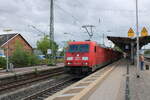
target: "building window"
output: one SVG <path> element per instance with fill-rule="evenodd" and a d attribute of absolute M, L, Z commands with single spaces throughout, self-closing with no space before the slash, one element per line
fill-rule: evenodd
<path fill-rule="evenodd" d="M 3 56 L 4 54 L 4 50 L 2 49 L 0 49 L 0 56 Z"/>

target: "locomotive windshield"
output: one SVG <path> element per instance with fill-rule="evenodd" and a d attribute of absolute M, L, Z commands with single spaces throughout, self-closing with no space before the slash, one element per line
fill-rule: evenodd
<path fill-rule="evenodd" d="M 82 44 L 80 45 L 70 45 L 68 51 L 69 52 L 73 53 L 74 52 L 89 52 L 89 45 L 87 44 Z"/>

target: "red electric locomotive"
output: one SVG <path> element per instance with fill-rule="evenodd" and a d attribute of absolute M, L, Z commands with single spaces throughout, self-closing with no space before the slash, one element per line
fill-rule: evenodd
<path fill-rule="evenodd" d="M 91 41 L 77 41 L 73 42 L 69 42 L 69 46 L 66 51 L 65 58 L 65 67 L 67 71 L 67 72 L 74 73 L 85 73 L 92 72 L 99 68 L 108 64 L 120 58 L 120 53 L 110 48 L 103 47 L 99 45 L 95 42 Z"/>

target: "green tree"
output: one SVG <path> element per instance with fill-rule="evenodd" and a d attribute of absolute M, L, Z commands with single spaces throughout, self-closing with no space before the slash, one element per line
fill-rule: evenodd
<path fill-rule="evenodd" d="M 51 49 L 51 51 L 53 47 L 54 52 L 53 50 L 53 54 L 57 55 L 56 54 L 58 49 L 58 47 L 57 43 L 49 39 L 48 36 L 45 36 L 44 38 L 39 41 L 37 41 L 37 47 L 42 53 L 48 57 L 47 53 L 47 49 Z"/>
<path fill-rule="evenodd" d="M 18 42 L 16 42 L 15 48 L 16 48 L 14 52 L 13 53 L 12 58 L 11 56 L 11 61 L 14 65 L 18 67 L 27 66 L 28 64 L 28 53 L 23 50 L 22 45 Z"/>
<path fill-rule="evenodd" d="M 150 55 L 150 50 L 147 50 L 145 51 L 144 52 L 145 55 Z"/>
<path fill-rule="evenodd" d="M 0 68 L 6 68 L 6 59 L 4 57 L 0 57 Z"/>
<path fill-rule="evenodd" d="M 62 48 L 64 49 L 60 52 L 60 56 L 64 56 L 65 52 L 65 48 Z"/>
<path fill-rule="evenodd" d="M 16 47 L 15 51 L 14 51 L 12 56 L 11 57 L 11 61 L 14 65 L 16 67 L 22 67 L 36 65 L 38 63 L 38 59 L 35 55 L 30 52 L 28 52 L 24 50 L 22 45 L 18 42 L 16 42 L 15 49 Z"/>
<path fill-rule="evenodd" d="M 60 52 L 60 56 L 64 56 L 64 55 L 66 51 L 69 46 L 68 43 L 73 41 L 71 40 L 67 40 L 69 41 L 65 41 L 64 44 L 63 50 Z"/>

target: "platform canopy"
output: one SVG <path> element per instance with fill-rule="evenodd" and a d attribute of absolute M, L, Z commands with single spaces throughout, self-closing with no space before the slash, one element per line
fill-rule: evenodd
<path fill-rule="evenodd" d="M 108 40 L 110 40 L 111 41 L 121 49 L 124 51 L 131 50 L 131 44 L 133 44 L 133 47 L 136 48 L 136 38 L 134 37 L 129 38 L 131 37 L 119 37 L 107 36 Z M 150 36 L 146 36 L 142 37 L 139 37 L 139 43 L 141 49 L 143 47 L 141 46 L 148 45 L 146 44 L 150 43 Z"/>

